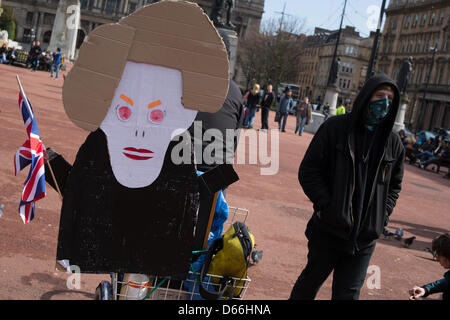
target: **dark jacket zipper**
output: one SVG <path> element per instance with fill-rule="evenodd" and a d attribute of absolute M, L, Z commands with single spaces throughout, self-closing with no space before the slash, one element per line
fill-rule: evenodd
<path fill-rule="evenodd" d="M 352 149 L 350 143 L 350 135 L 347 140 L 348 142 L 349 149 L 352 160 L 353 174 L 353 180 L 352 191 L 350 197 L 350 211 L 351 223 L 351 227 L 349 236 L 349 238 L 351 234 L 354 227 L 354 219 L 352 201 L 355 188 L 355 186 L 356 180 L 355 182 L 356 176 L 355 159 L 353 150 Z"/>
<path fill-rule="evenodd" d="M 352 159 L 353 173 L 353 183 L 352 190 L 350 198 L 350 204 L 351 224 L 350 235 L 353 230 L 354 226 L 354 219 L 352 203 L 353 201 L 353 197 L 355 185 L 356 172 L 355 163 L 354 152 L 351 147 L 350 141 L 350 137 L 347 139 L 350 153 Z M 368 203 L 365 214 L 358 228 L 356 238 L 357 239 L 362 226 L 364 225 L 373 196 L 374 190 L 375 185 L 376 187 L 378 173 L 383 159 L 386 151 L 386 145 L 385 147 L 382 156 L 379 162 L 374 180 L 372 185 L 370 197 Z M 355 247 L 356 251 L 359 251 L 359 248 L 357 242 L 355 242 Z M 385 170 L 384 173 L 385 175 Z"/>
<path fill-rule="evenodd" d="M 380 167 L 383 160 L 384 156 L 386 152 L 386 147 L 385 147 L 381 158 L 379 162 L 374 180 L 372 185 L 370 197 L 368 202 L 366 210 L 365 215 L 358 229 L 358 235 L 361 229 L 361 228 L 365 222 L 365 221 L 367 217 L 368 213 L 373 197 L 374 190 L 377 183 L 377 179 Z M 384 173 L 385 175 L 385 171 L 384 169 Z M 383 175 L 383 179 L 384 181 L 384 177 Z"/>

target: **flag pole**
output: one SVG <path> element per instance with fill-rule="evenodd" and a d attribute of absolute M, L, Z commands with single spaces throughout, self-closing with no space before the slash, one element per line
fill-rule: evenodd
<path fill-rule="evenodd" d="M 27 99 L 24 91 L 22 86 L 18 75 L 16 73 L 16 78 L 18 82 L 19 88 L 25 99 Z M 33 114 L 27 103 L 25 104 L 31 117 L 33 117 Z"/>
<path fill-rule="evenodd" d="M 50 170 L 51 175 L 55 184 L 57 191 L 61 200 L 63 199 L 59 186 L 55 177 L 51 166 L 49 161 L 47 161 L 47 164 Z M 22 86 L 18 75 L 16 73 L 16 77 L 20 90 L 23 95 L 25 99 L 27 99 L 24 91 Z M 30 116 L 33 116 L 33 114 L 28 105 L 28 103 L 25 103 L 26 107 L 27 106 Z M 44 151 L 46 154 L 45 150 Z M 45 156 L 44 159 L 45 161 Z"/>

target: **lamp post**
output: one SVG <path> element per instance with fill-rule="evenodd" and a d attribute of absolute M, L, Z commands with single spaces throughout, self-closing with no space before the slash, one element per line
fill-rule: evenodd
<path fill-rule="evenodd" d="M 422 99 L 421 108 L 419 113 L 419 117 L 416 123 L 417 123 L 415 130 L 416 132 L 417 133 L 423 125 L 423 120 L 425 109 L 425 102 L 427 91 L 429 84 L 432 70 L 434 65 L 435 55 L 437 51 L 437 47 L 430 47 L 430 51 L 433 51 L 432 59 L 428 73 L 426 82 Z"/>
<path fill-rule="evenodd" d="M 366 80 L 373 76 L 375 70 L 374 69 L 376 62 L 377 53 L 378 49 L 378 46 L 380 31 L 385 10 L 385 6 L 386 0 L 383 0 L 382 4 L 377 28 L 374 39 L 371 55 L 369 62 L 368 69 L 366 76 Z"/>

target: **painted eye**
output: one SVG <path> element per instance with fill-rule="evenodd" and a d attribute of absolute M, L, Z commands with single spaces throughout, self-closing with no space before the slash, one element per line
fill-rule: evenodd
<path fill-rule="evenodd" d="M 163 110 L 156 109 L 154 110 L 152 110 L 149 114 L 149 120 L 154 123 L 157 124 L 161 123 L 163 120 L 165 116 L 165 112 L 161 111 Z"/>
<path fill-rule="evenodd" d="M 121 106 L 117 108 L 117 115 L 119 119 L 119 120 L 124 121 L 128 121 L 131 116 L 132 112 L 130 108 L 126 106 Z"/>

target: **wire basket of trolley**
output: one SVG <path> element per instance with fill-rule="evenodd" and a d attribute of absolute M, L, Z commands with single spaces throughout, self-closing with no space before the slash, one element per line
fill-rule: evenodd
<path fill-rule="evenodd" d="M 209 189 L 201 191 L 203 195 L 210 194 L 201 200 L 195 234 L 193 257 L 188 274 L 183 276 L 176 275 L 170 276 L 124 273 L 111 273 L 111 281 L 102 281 L 96 289 L 96 299 L 105 300 L 214 300 L 239 300 L 243 299 L 251 281 L 247 274 L 247 270 L 250 263 L 257 263 L 262 257 L 262 251 L 255 250 L 255 240 L 253 235 L 247 227 L 246 223 L 249 211 L 245 209 L 228 206 L 222 190 Z M 217 178 L 210 172 L 202 179 L 204 186 L 211 186 L 209 179 Z"/>

